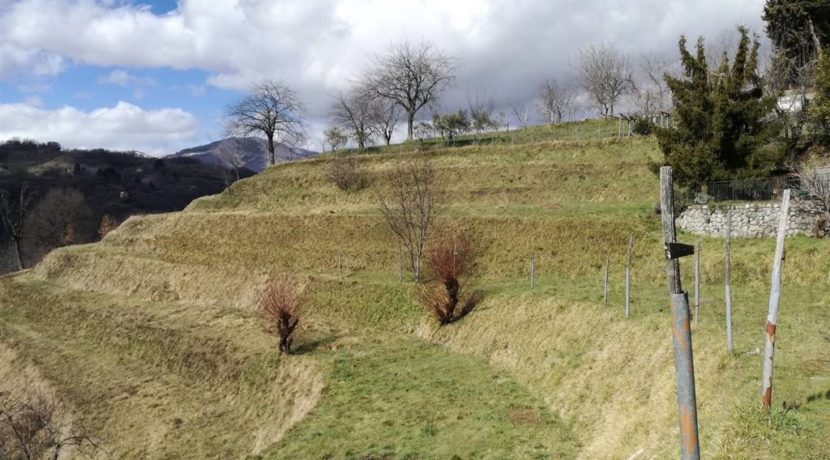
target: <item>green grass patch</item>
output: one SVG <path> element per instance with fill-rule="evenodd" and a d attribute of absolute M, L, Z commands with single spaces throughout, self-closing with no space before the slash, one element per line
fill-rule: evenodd
<path fill-rule="evenodd" d="M 534 397 L 506 375 L 492 371 L 478 358 L 453 354 L 439 347 L 414 340 L 397 339 L 392 342 L 379 340 L 366 342 L 354 350 L 328 353 L 333 369 L 322 403 L 282 441 L 266 457 L 283 458 L 335 459 L 380 458 L 398 459 L 433 458 L 567 458 L 575 455 L 577 445 L 563 422 L 546 408 L 542 401 Z"/>

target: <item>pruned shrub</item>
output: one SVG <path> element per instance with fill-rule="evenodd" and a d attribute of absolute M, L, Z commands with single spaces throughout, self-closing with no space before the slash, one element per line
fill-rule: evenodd
<path fill-rule="evenodd" d="M 359 164 L 355 158 L 349 157 L 339 157 L 334 159 L 331 164 L 330 175 L 330 180 L 341 190 L 347 192 L 353 192 L 365 188 L 368 184 L 367 174 Z"/>
<path fill-rule="evenodd" d="M 462 289 L 462 277 L 467 271 L 472 260 L 472 254 L 470 241 L 464 233 L 459 234 L 436 241 L 428 254 L 428 268 L 435 282 L 426 285 L 423 289 L 421 295 L 421 300 L 424 306 L 438 321 L 442 325 L 451 323 L 463 317 L 473 310 L 480 299 L 480 293 L 472 291 L 468 294 L 466 289 Z"/>
<path fill-rule="evenodd" d="M 265 322 L 266 330 L 278 338 L 278 353 L 289 354 L 293 340 L 292 336 L 299 322 L 302 308 L 301 289 L 296 283 L 288 279 L 273 279 L 268 282 L 259 297 L 258 302 L 259 312 Z"/>

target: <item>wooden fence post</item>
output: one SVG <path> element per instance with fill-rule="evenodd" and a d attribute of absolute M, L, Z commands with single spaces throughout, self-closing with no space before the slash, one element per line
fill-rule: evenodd
<path fill-rule="evenodd" d="M 763 408 L 768 410 L 771 406 L 772 394 L 772 385 L 774 354 L 774 349 L 781 284 L 782 270 L 782 264 L 784 256 L 784 246 L 788 223 L 788 214 L 790 195 L 790 189 L 786 189 L 783 194 L 778 229 L 771 281 L 771 291 L 769 301 L 769 311 L 765 331 L 765 350 L 764 354 L 761 395 Z"/>
<path fill-rule="evenodd" d="M 733 353 L 733 338 L 732 315 L 732 301 L 731 278 L 731 237 L 732 219 L 731 214 L 732 212 L 731 207 L 727 212 L 727 224 L 724 261 L 725 266 L 724 289 L 726 313 L 726 333 L 727 349 L 728 353 Z"/>
<path fill-rule="evenodd" d="M 669 292 L 671 300 L 673 338 L 676 378 L 677 397 L 680 432 L 680 459 L 685 460 L 699 460 L 700 456 L 696 401 L 693 352 L 690 324 L 688 296 L 682 289 L 678 257 L 683 255 L 684 246 L 676 244 L 676 232 L 674 218 L 672 167 L 665 166 L 660 168 L 660 181 L 661 215 L 666 262 L 666 268 Z"/>
<path fill-rule="evenodd" d="M 630 287 L 631 271 L 631 263 L 633 243 L 633 235 L 630 235 L 628 244 L 625 275 L 625 318 L 630 318 L 630 295 L 631 291 Z"/>

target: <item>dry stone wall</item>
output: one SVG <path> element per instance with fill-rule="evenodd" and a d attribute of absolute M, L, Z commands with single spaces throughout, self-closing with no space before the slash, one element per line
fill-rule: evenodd
<path fill-rule="evenodd" d="M 676 221 L 677 226 L 690 233 L 698 235 L 725 236 L 728 222 L 727 215 L 728 210 L 732 208 L 732 236 L 738 238 L 775 237 L 780 213 L 780 203 L 749 203 L 733 205 L 694 205 L 683 211 Z M 816 204 L 810 201 L 794 200 L 790 202 L 789 216 L 788 235 L 814 235 L 817 224 L 822 214 Z"/>

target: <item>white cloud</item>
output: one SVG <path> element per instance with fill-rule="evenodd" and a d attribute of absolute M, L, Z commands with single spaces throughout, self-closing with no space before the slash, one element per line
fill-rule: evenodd
<path fill-rule="evenodd" d="M 99 78 L 97 82 L 105 84 L 110 84 L 123 87 L 153 85 L 154 83 L 153 79 L 133 75 L 126 71 L 121 69 L 116 69 L 107 75 Z"/>
<path fill-rule="evenodd" d="M 33 139 L 41 141 L 56 141 L 69 148 L 104 148 L 116 150 L 136 150 L 155 155 L 172 153 L 181 148 L 194 145 L 198 129 L 197 120 L 193 115 L 179 108 L 166 108 L 155 110 L 146 110 L 125 102 L 119 102 L 113 107 L 101 108 L 86 112 L 70 106 L 52 110 L 41 108 L 32 103 L 0 104 L 0 141 L 15 137 Z"/>
<path fill-rule="evenodd" d="M 201 69 L 210 73 L 207 84 L 228 89 L 243 89 L 261 78 L 283 79 L 300 93 L 316 123 L 324 123 L 331 93 L 349 84 L 367 64 L 371 56 L 386 49 L 389 44 L 402 39 L 429 40 L 448 53 L 459 57 L 458 87 L 448 93 L 444 105 L 449 109 L 464 106 L 466 88 L 491 91 L 508 111 L 511 103 L 529 100 L 535 87 L 546 78 L 565 78 L 571 71 L 576 50 L 593 42 L 608 42 L 628 53 L 655 52 L 676 56 L 679 34 L 687 34 L 693 42 L 698 35 L 713 37 L 742 23 L 762 34 L 761 14 L 764 0 L 417 0 L 180 0 L 175 11 L 156 16 L 149 8 L 116 1 L 74 0 L 20 0 L 2 9 L 0 20 L 0 46 L 5 68 L 0 74 L 23 72 L 46 74 L 60 72 L 68 61 L 107 67 Z"/>

